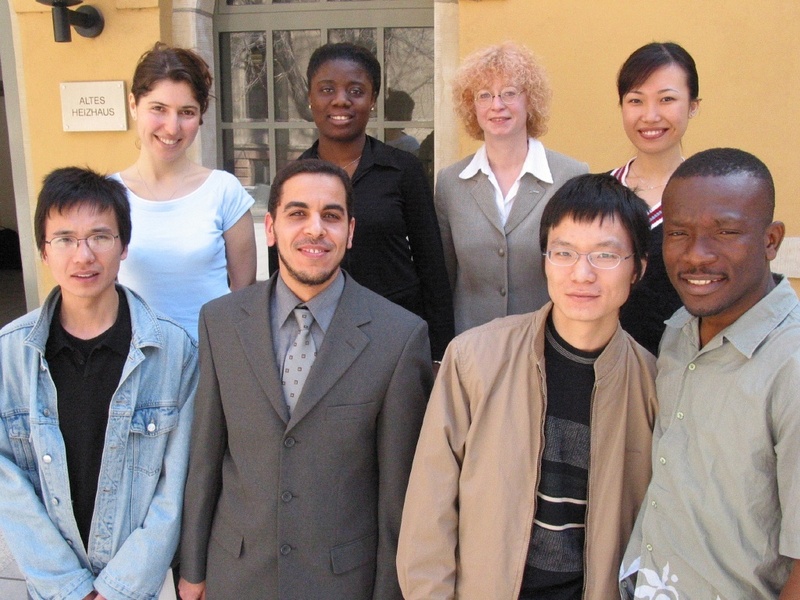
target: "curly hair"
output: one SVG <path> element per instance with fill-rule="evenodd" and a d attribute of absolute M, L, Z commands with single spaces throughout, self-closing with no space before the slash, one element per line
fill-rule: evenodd
<path fill-rule="evenodd" d="M 530 137 L 538 138 L 547 131 L 546 123 L 548 118 L 552 93 L 546 73 L 536 57 L 527 47 L 508 41 L 503 43 L 477 50 L 465 58 L 454 77 L 453 84 L 453 100 L 456 113 L 469 135 L 475 139 L 484 140 L 484 133 L 478 124 L 474 99 L 476 92 L 489 87 L 495 78 L 506 80 L 525 92 L 527 103 L 527 132 Z"/>

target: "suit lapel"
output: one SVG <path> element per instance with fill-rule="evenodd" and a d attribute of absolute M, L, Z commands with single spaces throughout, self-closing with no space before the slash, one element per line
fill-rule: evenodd
<path fill-rule="evenodd" d="M 488 220 L 498 231 L 503 232 L 503 227 L 501 223 L 498 208 L 495 201 L 495 191 L 487 176 L 480 172 L 478 175 L 470 180 L 474 184 L 469 188 L 472 196 Z"/>
<path fill-rule="evenodd" d="M 286 424 L 289 420 L 289 413 L 284 400 L 282 387 L 280 381 L 280 367 L 277 362 L 273 348 L 272 339 L 271 322 L 268 310 L 270 294 L 275 281 L 276 274 L 268 282 L 259 285 L 260 292 L 244 297 L 240 306 L 244 315 L 236 324 L 236 328 L 243 352 L 265 394 L 273 408 Z"/>
<path fill-rule="evenodd" d="M 351 279 L 347 276 L 344 289 L 335 313 L 297 403 L 287 429 L 290 429 L 309 413 L 325 396 L 334 384 L 340 379 L 369 343 L 370 339 L 360 328 L 371 320 L 370 310 L 361 303 L 362 294 Z"/>
<path fill-rule="evenodd" d="M 506 235 L 510 234 L 530 213 L 539 203 L 545 195 L 545 185 L 536 178 L 530 174 L 526 174 L 521 178 L 518 191 L 515 198 L 504 229 Z"/>

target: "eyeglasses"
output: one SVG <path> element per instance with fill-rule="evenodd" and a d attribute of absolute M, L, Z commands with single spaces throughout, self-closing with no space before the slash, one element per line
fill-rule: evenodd
<path fill-rule="evenodd" d="M 549 250 L 543 254 L 551 264 L 561 267 L 567 267 L 575 265 L 581 256 L 587 256 L 588 262 L 593 266 L 599 269 L 609 270 L 617 267 L 621 262 L 634 256 L 633 253 L 623 257 L 616 253 L 601 251 L 597 251 L 586 253 L 581 253 L 571 250 Z"/>
<path fill-rule="evenodd" d="M 58 236 L 44 242 L 49 244 L 52 251 L 60 253 L 67 253 L 75 251 L 79 246 L 81 242 L 85 242 L 92 252 L 100 253 L 109 251 L 114 247 L 116 239 L 120 236 L 103 233 L 99 233 L 83 238 L 77 238 L 73 236 Z"/>
<path fill-rule="evenodd" d="M 518 90 L 514 88 L 505 88 L 498 94 L 494 95 L 487 90 L 483 90 L 476 93 L 474 99 L 476 104 L 482 107 L 486 107 L 492 104 L 494 98 L 498 96 L 503 104 L 508 105 L 515 103 L 524 92 Z"/>

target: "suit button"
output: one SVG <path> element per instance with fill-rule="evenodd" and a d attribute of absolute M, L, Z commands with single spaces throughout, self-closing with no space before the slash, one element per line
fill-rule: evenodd
<path fill-rule="evenodd" d="M 290 448 L 294 446 L 296 442 L 294 438 L 290 437 L 289 437 L 285 439 L 283 443 L 286 448 Z"/>
<path fill-rule="evenodd" d="M 280 553 L 284 556 L 288 555 L 292 550 L 291 546 L 287 544 L 283 544 L 280 548 Z"/>
<path fill-rule="evenodd" d="M 505 297 L 507 292 L 505 287 L 502 287 L 500 290 L 500 295 L 504 297 Z"/>
<path fill-rule="evenodd" d="M 286 503 L 290 502 L 293 498 L 293 494 L 292 493 L 288 491 L 284 491 L 281 496 L 282 501 Z"/>
<path fill-rule="evenodd" d="M 499 256 L 504 257 L 505 255 L 505 249 L 503 248 L 499 248 L 498 252 L 499 254 Z"/>

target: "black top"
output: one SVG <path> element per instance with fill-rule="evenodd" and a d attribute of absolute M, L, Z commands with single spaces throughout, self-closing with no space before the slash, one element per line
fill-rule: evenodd
<path fill-rule="evenodd" d="M 93 339 L 85 340 L 74 337 L 65 330 L 60 321 L 61 299 L 57 304 L 52 319 L 45 354 L 56 389 L 59 427 L 64 441 L 73 510 L 84 545 L 88 546 L 98 481 L 105 441 L 105 436 L 111 399 L 119 384 L 131 341 L 131 320 L 125 293 L 118 289 L 119 305 L 117 318 L 112 327 Z"/>
<path fill-rule="evenodd" d="M 428 324 L 433 360 L 440 360 L 447 345 L 454 335 L 452 297 L 445 265 L 439 229 L 430 188 L 420 161 L 410 153 L 389 146 L 367 135 L 361 159 L 352 179 L 355 197 L 353 211 L 356 223 L 352 248 L 347 253 L 342 265 L 357 282 L 425 319 Z M 298 158 L 318 158 L 318 141 Z M 270 248 L 270 273 L 277 269 L 278 262 L 275 248 Z"/>
<path fill-rule="evenodd" d="M 584 554 L 590 444 L 590 425 L 591 399 L 595 381 L 594 362 L 602 351 L 586 352 L 574 348 L 557 334 L 550 315 L 547 322 L 545 348 L 545 374 L 547 389 L 544 448 L 540 468 L 541 472 L 537 490 L 536 508 L 519 600 L 581 600 L 584 581 Z"/>
<path fill-rule="evenodd" d="M 656 356 L 661 338 L 666 326 L 664 322 L 683 304 L 671 283 L 667 274 L 662 255 L 663 239 L 663 225 L 659 225 L 651 230 L 647 266 L 644 276 L 633 288 L 628 299 L 621 309 L 620 322 L 622 326 L 636 341 Z"/>

